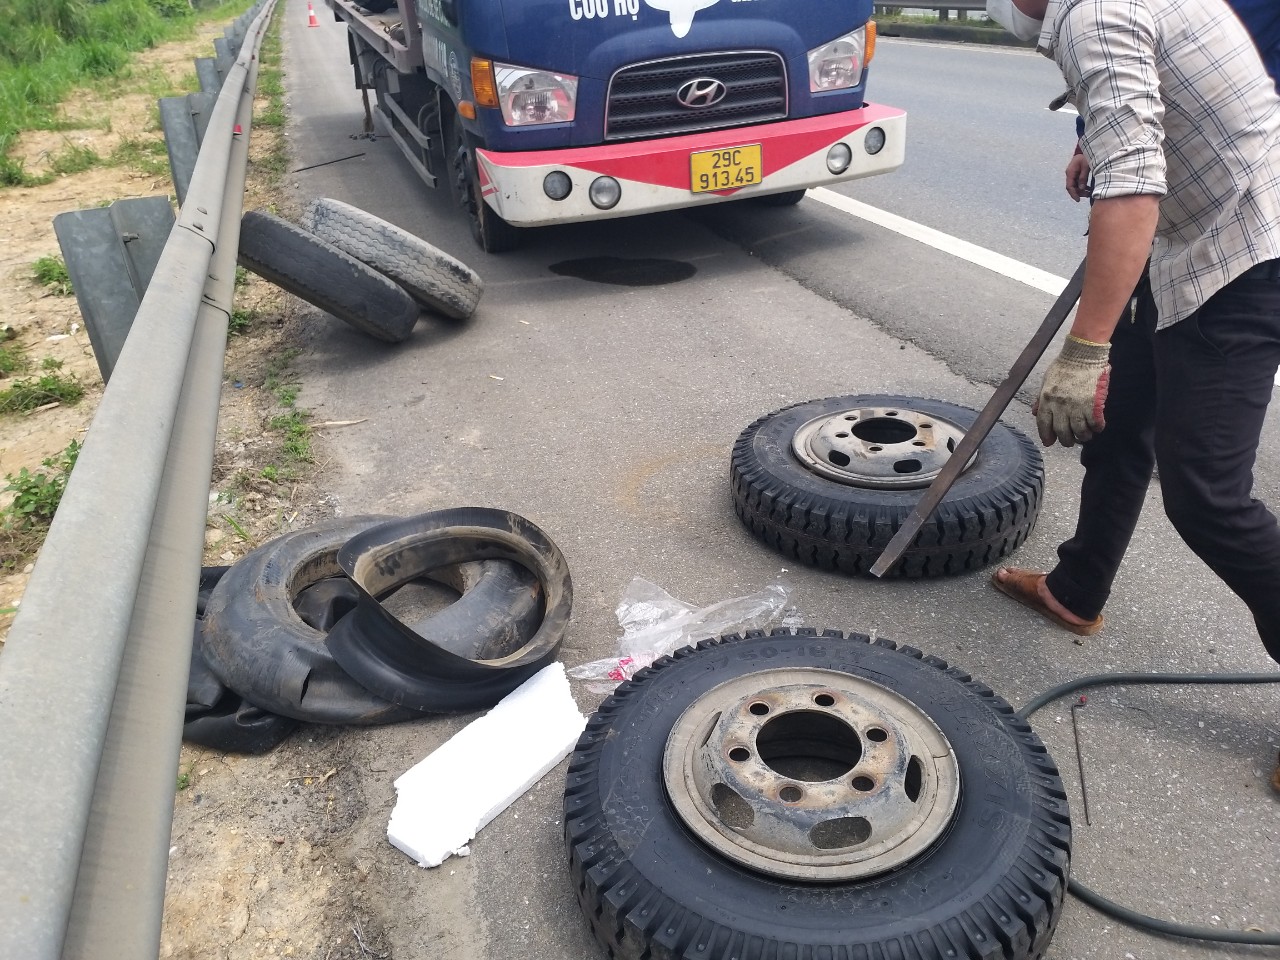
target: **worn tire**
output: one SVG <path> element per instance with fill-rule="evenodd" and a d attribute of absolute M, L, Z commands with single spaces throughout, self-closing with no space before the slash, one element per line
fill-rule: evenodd
<path fill-rule="evenodd" d="M 203 652 L 210 669 L 225 685 L 249 702 L 275 714 L 311 722 L 367 725 L 397 722 L 452 708 L 446 704 L 410 709 L 371 694 L 342 670 L 326 648 L 326 632 L 306 624 L 295 607 L 296 598 L 307 588 L 342 574 L 336 554 L 350 538 L 387 522 L 387 517 L 356 517 L 328 521 L 278 537 L 244 557 L 226 573 L 212 591 L 205 611 Z M 433 636 L 448 636 L 448 630 L 471 630 L 472 638 L 460 657 L 476 649 L 504 650 L 527 639 L 541 624 L 541 610 L 535 599 L 530 607 L 519 594 L 525 589 L 496 566 L 475 567 L 479 575 L 460 572 L 461 580 L 452 583 L 464 596 L 417 628 L 437 624 Z"/>
<path fill-rule="evenodd" d="M 465 320 L 473 314 L 483 291 L 483 282 L 475 271 L 417 236 L 351 205 L 328 198 L 318 198 L 309 205 L 302 218 L 302 226 L 318 237 L 393 280 L 424 308 L 457 320 Z"/>
<path fill-rule="evenodd" d="M 268 752 L 285 739 L 297 726 L 297 720 L 272 714 L 246 702 L 223 684 L 206 663 L 203 650 L 203 618 L 206 606 L 213 589 L 230 568 L 226 565 L 201 568 L 197 600 L 196 617 L 188 679 L 182 740 L 223 752 L 254 755 Z"/>
<path fill-rule="evenodd" d="M 455 202 L 466 217 L 474 240 L 487 253 L 509 252 L 519 247 L 523 236 L 522 229 L 507 222 L 483 200 L 475 150 L 483 145 L 476 137 L 467 133 L 455 111 L 444 123 L 442 138 L 451 192 Z"/>
<path fill-rule="evenodd" d="M 289 292 L 311 303 L 369 336 L 392 343 L 403 341 L 411 332 L 419 314 L 419 307 L 407 293 L 391 280 L 347 254 L 289 222 L 261 211 L 249 211 L 242 218 L 238 260 L 241 265 Z"/>
<path fill-rule="evenodd" d="M 923 489 L 868 489 L 844 485 L 809 471 L 797 459 L 790 448 L 796 430 L 813 419 L 854 407 L 897 405 L 950 420 L 964 429 L 972 425 L 978 413 L 947 402 L 885 395 L 830 397 L 798 404 L 757 419 L 738 437 L 731 455 L 731 482 L 736 514 L 757 537 L 795 561 L 850 574 L 865 576 L 923 494 Z M 1038 448 L 1024 434 L 1003 423 L 997 423 L 980 448 L 976 463 L 960 476 L 910 547 L 888 575 L 915 578 L 952 574 L 979 568 L 1013 552 L 1028 537 L 1038 515 L 1043 497 L 1044 467 Z"/>
<path fill-rule="evenodd" d="M 779 629 L 767 637 L 757 632 L 705 641 L 659 660 L 619 687 L 591 718 L 570 760 L 564 804 L 565 832 L 572 882 L 592 930 L 614 960 L 690 960 L 694 958 L 790 958 L 952 960 L 1031 960 L 1042 957 L 1060 915 L 1068 880 L 1071 839 L 1066 797 L 1056 767 L 1034 732 L 1003 699 L 956 668 L 913 649 L 855 634 Z M 854 675 L 891 688 L 925 711 L 949 739 L 960 768 L 960 798 L 948 830 L 923 853 L 892 872 L 857 880 L 811 883 L 770 877 L 730 863 L 703 845 L 674 812 L 663 779 L 663 754 L 674 723 L 697 697 L 727 681 L 764 667 L 815 667 Z"/>

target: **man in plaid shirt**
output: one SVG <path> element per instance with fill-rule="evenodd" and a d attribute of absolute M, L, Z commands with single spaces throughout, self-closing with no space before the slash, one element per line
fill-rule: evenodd
<path fill-rule="evenodd" d="M 1165 511 L 1184 540 L 1249 606 L 1266 650 L 1280 662 L 1280 528 L 1264 504 L 1252 498 L 1252 469 L 1280 355 L 1280 98 L 1249 35 L 1223 0 L 989 0 L 988 13 L 1013 33 L 1031 40 L 1060 66 L 1084 125 L 1080 146 L 1094 181 L 1086 273 L 1080 305 L 1061 353 L 1047 371 L 1034 412 L 1043 443 L 1081 444 L 1084 478 L 1076 533 L 1059 547 L 1059 563 L 1049 575 L 1010 567 L 996 572 L 996 587 L 1080 636 L 1094 634 L 1158 462 Z"/>

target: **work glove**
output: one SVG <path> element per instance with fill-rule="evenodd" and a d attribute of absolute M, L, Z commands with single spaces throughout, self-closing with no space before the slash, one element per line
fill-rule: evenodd
<path fill-rule="evenodd" d="M 1033 407 L 1041 442 L 1050 447 L 1056 440 L 1066 447 L 1088 440 L 1105 428 L 1104 407 L 1108 392 L 1110 368 L 1108 364 L 1110 344 L 1099 344 L 1068 335 L 1061 352 L 1046 372 L 1038 399 Z"/>

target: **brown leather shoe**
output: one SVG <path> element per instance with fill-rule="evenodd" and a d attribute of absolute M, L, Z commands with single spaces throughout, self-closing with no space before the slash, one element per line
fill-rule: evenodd
<path fill-rule="evenodd" d="M 1007 579 L 1001 580 L 998 575 L 999 571 L 991 577 L 991 582 L 996 589 L 1046 618 L 1069 632 L 1078 636 L 1091 636 L 1099 632 L 1105 623 L 1102 614 L 1093 620 L 1083 624 L 1074 623 L 1067 620 L 1048 607 L 1040 596 L 1038 589 L 1039 585 L 1046 577 L 1045 573 L 1014 567 L 1000 568 L 1008 573 Z"/>

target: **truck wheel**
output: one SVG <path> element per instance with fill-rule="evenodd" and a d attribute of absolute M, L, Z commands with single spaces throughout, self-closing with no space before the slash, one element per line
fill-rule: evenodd
<path fill-rule="evenodd" d="M 807 190 L 797 190 L 765 195 L 751 198 L 757 205 L 772 207 L 784 207 L 796 205 L 805 197 Z"/>
<path fill-rule="evenodd" d="M 328 198 L 318 198 L 309 205 L 303 217 L 302 226 L 320 238 L 393 280 L 424 308 L 457 320 L 465 320 L 473 314 L 483 290 L 482 279 L 469 267 L 411 233 L 348 204 Z"/>
<path fill-rule="evenodd" d="M 888 395 L 834 397 L 798 404 L 758 419 L 737 438 L 731 457 L 731 482 L 737 515 L 758 538 L 799 562 L 856 575 L 866 574 L 977 416 L 975 411 L 945 402 Z M 1026 540 L 1038 515 L 1043 495 L 1044 465 L 1036 445 L 1018 431 L 999 422 L 890 576 L 926 577 L 977 569 L 1009 554 Z"/>
<path fill-rule="evenodd" d="M 419 314 L 419 307 L 406 292 L 389 279 L 347 254 L 289 222 L 261 211 L 249 211 L 242 218 L 238 260 L 241 265 L 368 335 L 392 343 L 403 341 L 411 332 Z"/>
<path fill-rule="evenodd" d="M 564 829 L 572 881 L 593 933 L 613 958 L 876 958 L 1026 960 L 1043 957 L 1061 913 L 1069 874 L 1071 830 L 1066 796 L 1055 764 L 1030 726 L 989 688 L 937 658 L 885 640 L 803 628 L 707 640 L 660 659 L 617 689 L 591 718 L 570 759 L 564 802 Z"/>
<path fill-rule="evenodd" d="M 468 136 L 455 112 L 445 125 L 444 144 L 453 197 L 467 217 L 473 237 L 486 253 L 501 253 L 516 249 L 520 244 L 522 232 L 501 218 L 482 198 L 475 151 L 476 143 L 474 138 Z"/>

